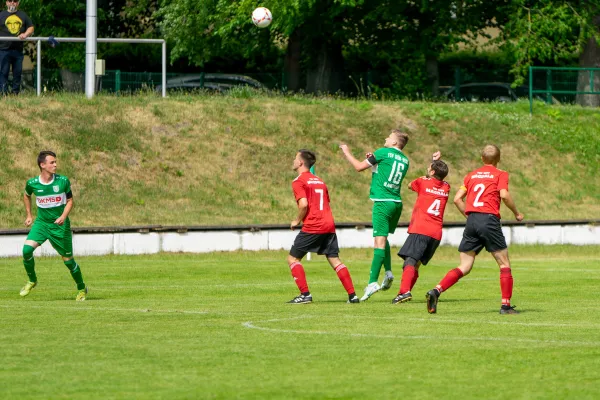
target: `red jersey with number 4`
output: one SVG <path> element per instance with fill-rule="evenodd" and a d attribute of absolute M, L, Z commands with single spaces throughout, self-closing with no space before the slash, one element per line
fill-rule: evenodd
<path fill-rule="evenodd" d="M 443 217 L 450 190 L 450 186 L 447 182 L 438 180 L 433 178 L 421 177 L 411 182 L 409 186 L 411 190 L 415 191 L 418 195 L 412 214 L 411 220 L 408 229 L 408 233 L 422 234 L 441 241 L 442 235 Z"/>
<path fill-rule="evenodd" d="M 330 200 L 327 187 L 321 179 L 309 172 L 304 172 L 293 181 L 292 186 L 295 198 L 297 203 L 302 198 L 306 198 L 308 202 L 308 211 L 303 221 L 302 231 L 308 233 L 322 234 L 329 233 L 335 233 L 335 225 L 332 213 L 330 207 Z"/>
<path fill-rule="evenodd" d="M 492 165 L 484 165 L 484 166 L 469 173 L 464 179 L 464 187 L 467 191 L 466 200 L 466 209 L 465 211 L 467 215 L 472 212 L 492 214 L 500 218 L 500 190 L 504 189 L 508 190 L 508 172 L 498 169 Z"/>

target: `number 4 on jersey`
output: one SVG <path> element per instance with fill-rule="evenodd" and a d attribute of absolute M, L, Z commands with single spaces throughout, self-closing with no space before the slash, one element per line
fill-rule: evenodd
<path fill-rule="evenodd" d="M 440 215 L 440 211 L 441 201 L 440 199 L 435 199 L 426 212 L 433 215 L 438 216 Z"/>

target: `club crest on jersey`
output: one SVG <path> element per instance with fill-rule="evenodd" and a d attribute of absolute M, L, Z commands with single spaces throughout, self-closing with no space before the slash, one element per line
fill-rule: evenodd
<path fill-rule="evenodd" d="M 57 193 L 58 193 L 60 188 L 59 187 L 58 185 L 54 185 L 53 188 L 54 192 Z"/>

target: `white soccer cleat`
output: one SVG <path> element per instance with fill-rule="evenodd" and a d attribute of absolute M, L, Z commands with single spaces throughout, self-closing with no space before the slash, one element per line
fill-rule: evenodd
<path fill-rule="evenodd" d="M 373 282 L 373 283 L 368 284 L 366 288 L 365 287 L 365 292 L 363 296 L 360 300 L 362 302 L 367 300 L 374 294 L 380 290 L 381 288 L 377 282 Z"/>
<path fill-rule="evenodd" d="M 381 290 L 385 291 L 391 288 L 392 284 L 394 280 L 394 277 L 391 271 L 386 271 L 385 274 L 385 276 L 381 284 Z"/>
<path fill-rule="evenodd" d="M 23 297 L 29 295 L 32 289 L 37 286 L 37 282 L 32 282 L 28 281 L 25 285 L 20 291 L 20 296 Z"/>

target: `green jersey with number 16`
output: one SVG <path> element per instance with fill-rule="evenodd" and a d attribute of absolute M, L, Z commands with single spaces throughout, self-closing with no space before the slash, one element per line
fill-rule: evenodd
<path fill-rule="evenodd" d="M 35 195 L 38 209 L 37 218 L 44 222 L 52 223 L 62 215 L 68 198 L 72 197 L 71 190 L 70 180 L 65 176 L 54 174 L 52 181 L 48 183 L 42 183 L 39 177 L 29 179 L 26 184 L 25 191 L 27 196 Z"/>
<path fill-rule="evenodd" d="M 385 201 L 402 202 L 400 191 L 401 186 L 409 167 L 409 161 L 402 151 L 396 148 L 380 148 L 373 153 L 366 161 L 372 166 L 372 180 L 370 190 L 370 199 L 373 201 Z"/>

